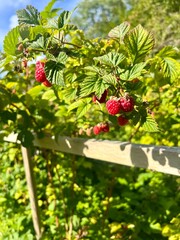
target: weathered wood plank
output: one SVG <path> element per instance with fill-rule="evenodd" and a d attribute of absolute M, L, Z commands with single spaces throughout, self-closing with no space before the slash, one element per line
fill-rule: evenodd
<path fill-rule="evenodd" d="M 156 171 L 175 175 L 180 176 L 180 148 L 176 147 L 168 147 L 160 146 L 132 144 L 127 142 L 111 141 L 106 140 L 84 139 L 80 138 L 60 137 L 56 140 L 52 137 L 48 136 L 41 139 L 34 139 L 34 145 L 41 148 L 51 149 L 64 152 L 83 156 L 94 159 L 105 161 L 112 163 L 149 169 Z M 15 142 L 16 138 L 12 135 L 8 140 Z"/>
<path fill-rule="evenodd" d="M 36 190 L 36 185 L 34 177 L 33 170 L 32 159 L 30 154 L 30 150 L 24 147 L 21 147 L 22 154 L 23 158 L 24 165 L 26 178 L 29 195 L 30 202 L 32 214 L 32 218 L 35 232 L 36 233 L 36 237 L 38 240 L 40 239 L 42 234 L 41 229 L 41 224 L 39 210 L 37 197 Z"/>

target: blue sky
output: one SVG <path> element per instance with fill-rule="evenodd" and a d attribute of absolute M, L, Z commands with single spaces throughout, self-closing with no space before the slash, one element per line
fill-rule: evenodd
<path fill-rule="evenodd" d="M 25 8 L 28 4 L 32 5 L 38 9 L 40 11 L 45 7 L 50 0 L 0 0 L 1 1 L 0 6 L 0 50 L 2 50 L 3 41 L 4 37 L 10 29 L 16 26 L 17 24 L 17 22 L 16 11 L 20 9 Z M 62 1 L 57 1 L 57 2 L 55 6 L 57 6 L 66 10 L 71 10 L 79 4 L 77 3 L 81 0 L 66 0 Z"/>

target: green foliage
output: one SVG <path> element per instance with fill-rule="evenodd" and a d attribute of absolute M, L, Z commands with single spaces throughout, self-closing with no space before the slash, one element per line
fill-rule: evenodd
<path fill-rule="evenodd" d="M 59 8 L 52 8 L 57 0 L 51 0 L 41 13 L 31 6 L 17 12 L 20 25 L 9 31 L 4 40 L 4 51 L 1 55 L 0 114 L 1 139 L 12 132 L 17 133 L 21 144 L 26 147 L 31 147 L 35 155 L 35 163 L 34 170 L 37 182 L 38 203 L 41 208 L 41 212 L 43 227 L 43 239 L 118 239 L 157 240 L 178 237 L 179 232 L 173 229 L 177 226 L 179 194 L 177 194 L 179 180 L 174 177 L 139 169 L 131 169 L 64 154 L 51 152 L 43 149 L 33 149 L 34 134 L 41 138 L 48 132 L 54 136 L 63 135 L 83 137 L 93 137 L 92 129 L 97 123 L 108 122 L 110 126 L 110 131 L 96 138 L 151 144 L 173 146 L 178 146 L 180 140 L 179 123 L 179 55 L 177 48 L 169 46 L 153 51 L 154 43 L 156 36 L 139 23 L 135 25 L 133 21 L 114 24 L 106 32 L 107 38 L 88 39 L 83 31 L 77 28 L 71 18 L 73 11 L 64 11 Z M 34 239 L 34 234 L 20 151 L 17 146 L 2 142 L 0 154 L 1 158 L 0 167 L 0 216 L 3 220 L 0 224 L 0 238 L 5 239 Z M 91 101 L 94 96 L 100 98 L 105 90 L 108 94 L 107 99 L 113 96 L 118 98 L 132 96 L 135 104 L 133 111 L 123 113 L 129 120 L 129 125 L 121 127 L 117 124 L 117 116 L 112 116 L 107 113 L 105 103 Z M 35 80 L 35 62 L 41 58 L 45 65 L 45 74 L 52 87 L 48 88 Z M 104 1 L 98 1 L 93 7 L 100 6 L 101 10 L 107 10 Z M 112 2 L 112 13 L 118 13 L 113 7 L 117 1 Z M 103 24 L 107 24 L 102 11 Z M 119 4 L 125 9 L 125 5 L 120 0 Z"/>

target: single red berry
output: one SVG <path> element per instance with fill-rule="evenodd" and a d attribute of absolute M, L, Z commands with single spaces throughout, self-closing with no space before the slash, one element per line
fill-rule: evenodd
<path fill-rule="evenodd" d="M 109 132 L 109 123 L 102 123 L 101 126 L 101 131 L 105 132 Z"/>
<path fill-rule="evenodd" d="M 121 115 L 122 116 L 120 116 L 117 118 L 118 122 L 119 125 L 122 126 L 123 126 L 127 124 L 129 120 L 125 117 Z"/>
<path fill-rule="evenodd" d="M 114 99 L 116 98 L 113 99 L 109 99 L 106 103 L 106 107 L 108 111 L 109 114 L 114 115 L 118 114 L 120 110 L 120 106 L 121 106 L 118 100 L 119 99 Z"/>
<path fill-rule="evenodd" d="M 134 99 L 131 97 L 123 97 L 119 99 L 120 106 L 121 110 L 125 112 L 129 112 L 133 111 L 134 107 Z"/>
<path fill-rule="evenodd" d="M 36 62 L 35 75 L 35 79 L 39 82 L 43 82 L 47 80 L 46 77 L 44 68 L 45 64 L 46 63 L 38 61 Z"/>
<path fill-rule="evenodd" d="M 53 86 L 52 85 L 47 79 L 46 80 L 42 82 L 44 86 L 49 87 Z"/>
<path fill-rule="evenodd" d="M 93 127 L 93 133 L 96 135 L 100 134 L 102 130 L 100 125 L 97 125 Z"/>
<path fill-rule="evenodd" d="M 100 103 L 105 103 L 108 92 L 109 91 L 105 90 L 99 99 L 95 94 L 93 97 L 92 101 L 94 102 L 98 101 Z"/>

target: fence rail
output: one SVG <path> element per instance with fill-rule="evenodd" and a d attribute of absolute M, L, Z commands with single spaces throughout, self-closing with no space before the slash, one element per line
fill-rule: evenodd
<path fill-rule="evenodd" d="M 56 140 L 51 136 L 47 136 L 41 139 L 35 138 L 34 142 L 34 146 L 47 149 L 50 149 L 67 153 L 84 156 L 88 158 L 95 159 L 128 166 L 133 167 L 137 167 L 144 168 L 164 173 L 169 174 L 180 176 L 180 148 L 176 147 L 155 146 L 151 145 L 134 144 L 126 142 L 103 140 L 90 139 L 76 138 L 65 137 L 59 136 Z M 5 138 L 6 141 L 13 142 L 17 142 L 17 134 L 12 134 Z"/>
<path fill-rule="evenodd" d="M 65 137 L 59 136 L 56 140 L 51 136 L 47 136 L 41 139 L 35 138 L 34 141 L 34 146 L 42 148 L 55 150 L 63 152 L 87 157 L 88 158 L 95 159 L 128 166 L 139 167 L 174 175 L 180 176 L 180 148 L 174 147 L 155 146 L 149 145 L 145 145 L 133 144 L 125 142 L 102 140 L 89 139 L 75 138 Z M 36 184 L 33 171 L 33 160 L 30 154 L 29 149 L 22 147 L 22 155 L 24 163 L 26 178 L 28 189 L 31 208 L 32 214 L 32 218 L 37 240 L 41 239 L 43 232 L 41 225 L 41 220 L 40 216 L 36 191 Z M 17 139 L 17 134 L 11 134 L 3 140 L 10 142 L 19 143 Z"/>

